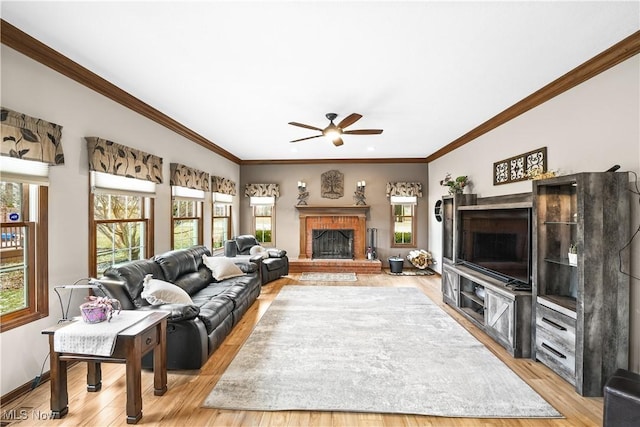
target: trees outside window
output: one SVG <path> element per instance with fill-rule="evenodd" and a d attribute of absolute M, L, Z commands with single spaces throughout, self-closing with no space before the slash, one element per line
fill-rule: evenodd
<path fill-rule="evenodd" d="M 9 181 L 0 181 L 0 318 L 1 331 L 5 331 L 44 317 L 48 316 L 48 268 L 47 241 L 48 231 L 47 216 L 48 187 Z"/>
<path fill-rule="evenodd" d="M 195 245 L 202 244 L 202 206 L 203 202 L 195 200 L 190 200 L 174 199 L 172 202 L 172 245 L 173 249 L 184 249 Z"/>
<path fill-rule="evenodd" d="M 392 238 L 391 247 L 416 247 L 415 234 L 416 224 L 417 222 L 415 216 L 415 204 L 392 204 L 391 206 L 392 216 L 392 224 L 391 228 L 393 232 Z"/>
<path fill-rule="evenodd" d="M 214 202 L 213 205 L 212 232 L 212 251 L 219 250 L 224 247 L 224 241 L 231 239 L 231 218 L 232 206 L 227 203 L 218 203 Z"/>
<path fill-rule="evenodd" d="M 253 231 L 256 238 L 259 243 L 264 246 L 273 246 L 275 241 L 275 205 L 253 205 L 253 215 L 254 219 L 253 224 Z"/>
<path fill-rule="evenodd" d="M 134 195 L 123 195 L 103 193 L 94 193 L 91 198 L 92 206 L 90 245 L 93 249 L 90 258 L 90 275 L 100 277 L 107 268 L 135 260 L 147 258 L 149 249 L 153 247 L 153 238 L 150 225 L 153 216 L 152 205 L 152 199 L 146 197 Z"/>

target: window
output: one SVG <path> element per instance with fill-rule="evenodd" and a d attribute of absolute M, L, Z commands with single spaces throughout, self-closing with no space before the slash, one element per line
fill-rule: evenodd
<path fill-rule="evenodd" d="M 391 247 L 416 247 L 415 235 L 416 223 L 416 217 L 415 203 L 395 203 L 392 199 L 391 212 L 392 221 L 391 228 L 393 232 Z"/>
<path fill-rule="evenodd" d="M 16 181 L 2 180 L 0 184 L 0 215 L 1 221 L 0 250 L 0 327 L 3 332 L 41 318 L 48 316 L 48 296 L 47 213 L 48 187 Z"/>
<path fill-rule="evenodd" d="M 230 239 L 231 233 L 231 216 L 232 206 L 226 203 L 222 203 L 214 201 L 213 204 L 212 240 L 212 250 L 221 249 L 224 247 L 224 242 Z"/>
<path fill-rule="evenodd" d="M 106 193 L 93 193 L 91 199 L 91 208 L 92 214 L 90 244 L 92 250 L 90 258 L 90 275 L 97 277 L 102 276 L 105 270 L 112 266 L 136 260 L 147 258 L 153 247 L 152 227 L 153 215 L 153 199 L 139 195 L 125 195 Z"/>
<path fill-rule="evenodd" d="M 260 244 L 264 246 L 273 246 L 275 241 L 274 230 L 274 223 L 275 209 L 274 205 L 263 205 L 253 205 L 253 215 L 254 219 L 253 224 L 253 233 Z"/>
<path fill-rule="evenodd" d="M 64 164 L 64 155 L 61 142 L 61 126 L 2 107 L 1 131 L 2 135 L 2 154 L 0 158 L 0 169 L 2 173 L 0 186 L 0 331 L 6 331 L 48 316 L 48 199 L 49 167 Z"/>
<path fill-rule="evenodd" d="M 230 239 L 232 235 L 232 205 L 236 191 L 236 183 L 229 179 L 223 177 L 211 175 L 212 207 L 212 251 L 223 249 L 225 241 Z"/>
<path fill-rule="evenodd" d="M 202 213 L 205 194 L 209 187 L 209 174 L 199 170 L 177 163 L 170 163 L 171 176 L 170 181 L 172 196 L 172 217 L 171 242 L 173 250 L 183 249 L 202 244 L 203 240 L 203 230 Z"/>
<path fill-rule="evenodd" d="M 202 206 L 203 202 L 196 200 L 173 199 L 172 204 L 172 245 L 173 249 L 184 249 L 195 245 L 202 244 Z"/>
<path fill-rule="evenodd" d="M 154 204 L 156 185 L 162 182 L 162 158 L 98 137 L 86 137 L 89 162 L 91 194 L 89 200 L 89 275 L 100 278 L 108 267 L 146 258 L 153 254 Z"/>
<path fill-rule="evenodd" d="M 246 184 L 245 189 L 245 196 L 250 197 L 250 205 L 252 208 L 253 219 L 252 224 L 252 232 L 260 244 L 264 246 L 275 246 L 275 201 L 279 194 L 279 184 L 258 184 Z"/>

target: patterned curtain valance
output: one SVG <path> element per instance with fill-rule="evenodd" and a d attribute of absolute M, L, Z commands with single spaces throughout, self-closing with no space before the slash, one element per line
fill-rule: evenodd
<path fill-rule="evenodd" d="M 62 126 L 16 112 L 0 106 L 0 124 L 2 136 L 0 154 L 4 156 L 42 162 L 51 165 L 59 165 L 64 164 L 64 156 L 61 142 Z"/>
<path fill-rule="evenodd" d="M 217 176 L 211 176 L 211 191 L 214 192 L 235 196 L 237 194 L 236 187 L 236 183 L 229 179 Z"/>
<path fill-rule="evenodd" d="M 170 163 L 170 185 L 175 186 L 179 186 L 209 192 L 209 174 L 205 172 L 177 163 Z"/>
<path fill-rule="evenodd" d="M 245 197 L 279 197 L 279 184 L 246 184 L 245 189 Z"/>
<path fill-rule="evenodd" d="M 89 165 L 90 170 L 100 172 L 132 178 L 151 181 L 160 184 L 163 180 L 162 164 L 164 160 L 160 157 L 150 154 L 110 141 L 96 137 L 85 137 L 88 149 Z"/>
<path fill-rule="evenodd" d="M 397 196 L 410 196 L 421 197 L 423 196 L 422 189 L 422 183 L 418 182 L 388 182 L 386 188 L 386 197 Z"/>

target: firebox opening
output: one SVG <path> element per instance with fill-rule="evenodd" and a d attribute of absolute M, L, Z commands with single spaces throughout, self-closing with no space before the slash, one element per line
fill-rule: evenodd
<path fill-rule="evenodd" d="M 354 229 L 314 229 L 312 232 L 312 258 L 325 259 L 354 259 Z"/>

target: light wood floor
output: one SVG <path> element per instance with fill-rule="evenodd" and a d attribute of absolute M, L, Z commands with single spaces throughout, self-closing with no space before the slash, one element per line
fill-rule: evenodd
<path fill-rule="evenodd" d="M 199 371 L 170 371 L 168 377 L 168 392 L 163 396 L 153 396 L 153 373 L 144 371 L 142 379 L 143 395 L 143 417 L 138 425 L 188 426 L 442 426 L 602 426 L 602 398 L 584 398 L 577 394 L 570 385 L 543 365 L 527 359 L 513 359 L 503 349 L 461 316 L 442 303 L 439 276 L 394 276 L 386 274 L 358 275 L 358 281 L 346 283 L 319 283 L 325 285 L 412 286 L 421 290 L 457 320 L 542 396 L 564 415 L 565 419 L 479 419 L 357 413 L 292 411 L 270 412 L 218 410 L 201 408 L 201 404 L 251 332 L 253 328 L 283 286 L 290 284 L 303 285 L 308 282 L 298 282 L 299 274 L 294 274 L 263 286 L 261 295 L 222 345 Z M 103 389 L 97 393 L 86 393 L 86 364 L 79 364 L 69 368 L 69 414 L 62 420 L 46 420 L 49 409 L 49 382 L 44 383 L 30 393 L 3 407 L 2 412 L 14 409 L 27 411 L 28 420 L 10 422 L 10 426 L 30 426 L 35 425 L 58 426 L 114 426 L 125 425 L 125 386 L 124 365 L 103 363 Z"/>

